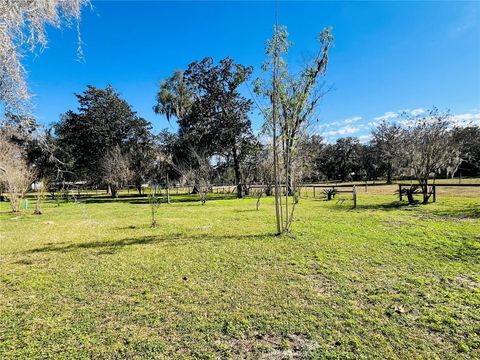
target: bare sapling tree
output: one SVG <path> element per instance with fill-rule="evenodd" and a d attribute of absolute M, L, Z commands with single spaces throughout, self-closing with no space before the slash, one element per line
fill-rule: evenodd
<path fill-rule="evenodd" d="M 263 186 L 257 195 L 256 210 L 259 210 L 260 201 L 263 195 L 270 196 L 272 192 L 272 188 L 274 184 L 273 171 L 273 155 L 271 147 L 265 147 L 258 155 L 256 161 L 256 172 L 258 175 L 258 180 Z"/>
<path fill-rule="evenodd" d="M 452 162 L 457 153 L 457 148 L 458 144 L 452 141 L 450 129 L 451 122 L 449 112 L 441 112 L 437 108 L 433 108 L 424 115 L 415 117 L 406 114 L 404 115 L 406 127 L 403 131 L 402 138 L 403 155 L 407 172 L 417 180 L 422 194 L 424 204 L 428 203 L 431 194 L 428 184 L 429 179 L 448 167 Z"/>
<path fill-rule="evenodd" d="M 288 52 L 290 44 L 285 26 L 275 25 L 273 38 L 268 41 L 266 50 L 267 58 L 262 70 L 271 72 L 272 76 L 268 84 L 264 84 L 260 79 L 255 82 L 255 92 L 266 97 L 270 100 L 272 108 L 270 112 L 264 112 L 266 127 L 271 129 L 274 163 L 274 168 L 277 228 L 278 233 L 290 231 L 295 207 L 295 196 L 289 210 L 290 202 L 289 196 L 293 196 L 296 191 L 294 162 L 298 152 L 297 146 L 302 133 L 306 132 L 311 119 L 315 114 L 319 102 L 325 94 L 320 79 L 326 74 L 329 50 L 332 44 L 333 37 L 329 28 L 325 28 L 319 35 L 319 48 L 314 56 L 307 62 L 302 70 L 297 74 L 290 73 L 284 58 Z M 279 190 L 281 182 L 285 184 L 285 205 L 282 206 L 281 194 Z M 282 162 L 280 171 L 280 159 Z"/>
<path fill-rule="evenodd" d="M 326 93 L 320 80 L 326 73 L 328 61 L 329 49 L 332 44 L 333 38 L 330 28 L 326 28 L 319 34 L 319 48 L 311 60 L 307 62 L 300 74 L 292 75 L 288 75 L 286 66 L 284 70 L 286 75 L 281 76 L 282 82 L 279 87 L 280 110 L 280 123 L 283 155 L 284 159 L 284 168 L 286 189 L 285 194 L 286 198 L 285 205 L 285 230 L 290 230 L 295 208 L 297 195 L 297 180 L 301 178 L 301 174 L 296 172 L 302 168 L 295 159 L 302 156 L 301 149 L 298 145 L 303 134 L 307 131 L 311 119 L 314 115 L 319 102 Z M 293 196 L 293 200 L 290 212 L 289 211 L 289 195 Z"/>
<path fill-rule="evenodd" d="M 0 183 L 2 183 L 2 187 L 7 191 L 9 201 L 11 206 L 12 212 L 16 213 L 20 212 L 22 201 L 27 193 L 28 189 L 34 178 L 34 171 L 29 167 L 23 150 L 19 146 L 0 136 Z"/>
<path fill-rule="evenodd" d="M 127 156 L 123 154 L 119 147 L 116 147 L 112 150 L 107 152 L 103 158 L 100 165 L 101 171 L 101 177 L 103 182 L 107 185 L 110 190 L 111 196 L 115 198 L 118 197 L 118 191 L 124 186 L 125 186 L 130 178 L 129 161 Z"/>
<path fill-rule="evenodd" d="M 166 197 L 167 202 L 169 205 L 171 200 L 170 195 L 170 185 L 169 172 L 174 169 L 172 148 L 171 150 L 168 145 L 164 144 L 157 144 L 155 149 L 154 176 L 157 180 L 160 179 L 165 179 L 165 183 Z"/>
<path fill-rule="evenodd" d="M 186 171 L 186 177 L 191 181 L 198 186 L 198 192 L 202 205 L 205 205 L 208 195 L 212 188 L 210 179 L 212 170 L 209 161 L 207 157 L 197 152 L 193 152 L 192 154 L 196 160 L 197 165 L 195 168 L 191 168 L 187 173 Z"/>
<path fill-rule="evenodd" d="M 158 225 L 157 220 L 157 215 L 161 202 L 161 179 L 165 178 L 166 202 L 170 205 L 170 195 L 169 172 L 176 168 L 172 161 L 173 157 L 168 145 L 164 144 L 158 144 L 154 148 L 155 159 L 154 164 L 154 168 L 151 175 L 152 180 L 150 183 L 150 189 L 148 193 L 148 198 L 150 206 L 151 216 L 151 227 L 155 229 Z"/>
<path fill-rule="evenodd" d="M 273 162 L 272 149 L 269 144 L 263 146 L 259 141 L 255 146 L 242 164 L 242 173 L 244 174 L 245 186 L 244 194 L 250 194 L 251 189 L 256 189 L 253 195 L 257 195 L 257 203 L 256 207 L 258 211 L 261 198 L 264 194 L 268 196 L 272 195 L 273 181 L 273 176 L 272 172 L 273 168 Z"/>
<path fill-rule="evenodd" d="M 26 71 L 21 62 L 22 56 L 26 51 L 35 52 L 37 48 L 44 49 L 47 44 L 46 27 L 51 26 L 59 28 L 64 25 L 77 24 L 78 44 L 78 56 L 82 59 L 80 34 L 78 26 L 82 7 L 90 2 L 86 0 L 48 0 L 44 1 L 32 0 L 5 0 L 0 2 L 0 102 L 9 110 L 25 112 L 28 108 L 30 95 L 26 83 Z"/>
<path fill-rule="evenodd" d="M 151 228 L 157 228 L 158 225 L 157 220 L 157 213 L 161 203 L 159 186 L 156 184 L 152 184 L 149 191 L 148 196 L 149 203 L 151 211 Z"/>
<path fill-rule="evenodd" d="M 46 197 L 47 192 L 48 188 L 48 183 L 47 185 L 48 180 L 46 178 L 42 178 L 41 180 L 35 183 L 36 198 L 35 205 L 34 215 L 41 215 L 43 212 L 43 203 Z"/>
<path fill-rule="evenodd" d="M 205 205 L 208 195 L 212 188 L 211 180 L 212 172 L 212 166 L 207 155 L 203 151 L 190 147 L 190 155 L 179 164 L 172 164 L 175 171 L 181 175 L 188 184 L 193 184 L 197 188 L 196 193 L 199 195 L 202 205 Z"/>

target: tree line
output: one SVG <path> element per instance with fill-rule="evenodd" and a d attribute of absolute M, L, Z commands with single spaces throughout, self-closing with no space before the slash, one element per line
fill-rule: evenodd
<path fill-rule="evenodd" d="M 300 184 L 326 181 L 375 180 L 383 178 L 389 183 L 399 177 L 415 178 L 422 190 L 424 203 L 428 201 L 428 178 L 442 176 L 452 176 L 460 172 L 465 176 L 478 176 L 480 172 L 480 130 L 478 126 L 457 127 L 452 124 L 450 114 L 435 108 L 416 117 L 405 113 L 398 122 L 383 122 L 373 129 L 369 143 L 363 143 L 354 137 L 343 137 L 330 144 L 318 133 L 312 133 L 309 125 L 318 110 L 318 104 L 328 91 L 322 80 L 326 73 L 333 36 L 329 27 L 320 32 L 317 50 L 298 72 L 292 71 L 284 58 L 291 44 L 285 27 L 275 25 L 273 37 L 267 43 L 262 78 L 252 79 L 253 68 L 236 62 L 228 57 L 217 62 L 209 57 L 193 62 L 185 69 L 176 71 L 160 82 L 153 111 L 178 124 L 178 131 L 153 133 L 152 122 L 139 116 L 128 102 L 111 86 L 102 89 L 90 85 L 81 93 L 76 95 L 79 108 L 66 111 L 55 124 L 46 129 L 39 128 L 34 118 L 8 108 L 0 128 L 0 184 L 9 195 L 14 211 L 18 211 L 18 202 L 33 180 L 41 180 L 52 189 L 64 188 L 74 182 L 85 182 L 85 186 L 106 188 L 114 198 L 125 185 L 134 185 L 141 196 L 144 184 L 169 187 L 174 183 L 188 183 L 204 200 L 212 184 L 235 184 L 238 199 L 248 195 L 250 184 L 263 184 L 267 195 L 274 194 L 278 204 L 279 232 L 289 228 Z M 253 132 L 250 117 L 253 111 L 259 111 L 265 120 L 260 133 Z M 254 89 L 251 97 L 244 96 L 240 88 L 251 83 Z M 285 199 L 280 199 L 280 185 L 286 185 Z M 258 106 L 259 99 L 266 101 L 267 107 Z"/>
<path fill-rule="evenodd" d="M 254 134 L 248 115 L 252 111 L 253 102 L 239 94 L 238 85 L 247 80 L 252 69 L 237 64 L 227 58 L 214 65 L 212 59 L 207 58 L 199 62 L 192 63 L 185 72 L 177 72 L 161 83 L 154 110 L 178 122 L 177 133 L 164 131 L 154 135 L 150 122 L 136 114 L 128 103 L 110 85 L 103 90 L 90 85 L 82 94 L 76 95 L 80 107 L 75 111 L 67 111 L 58 122 L 42 133 L 37 133 L 35 122 L 9 114 L 1 127 L 2 168 L 12 168 L 10 181 L 22 182 L 17 188 L 24 188 L 29 181 L 42 179 L 52 185 L 85 180 L 92 187 L 107 187 L 113 197 L 118 195 L 118 190 L 127 185 L 134 185 L 142 195 L 142 184 L 153 183 L 165 186 L 168 182 L 188 182 L 194 186 L 194 192 L 200 192 L 202 184 L 235 184 L 239 199 L 247 194 L 249 184 L 265 184 L 269 195 L 274 187 L 271 143 Z M 462 176 L 478 176 L 480 172 L 480 130 L 478 126 L 452 127 L 447 113 L 434 109 L 426 114 L 413 118 L 405 115 L 401 124 L 384 121 L 373 129 L 369 143 L 362 143 L 355 137 L 338 138 L 334 143 L 327 143 L 321 135 L 304 133 L 299 138 L 295 157 L 289 165 L 294 169 L 295 183 L 299 184 L 329 181 L 356 181 L 385 179 L 388 183 L 399 177 L 418 179 L 420 185 L 425 184 L 429 178 L 452 176 L 461 172 Z M 3 188 L 9 190 L 9 177 L 4 175 Z"/>

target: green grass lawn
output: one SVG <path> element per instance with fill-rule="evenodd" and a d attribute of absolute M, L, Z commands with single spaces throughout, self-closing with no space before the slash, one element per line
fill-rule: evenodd
<path fill-rule="evenodd" d="M 0 203 L 0 358 L 293 358 L 476 358 L 480 356 L 480 199 L 442 196 L 437 203 L 424 206 L 395 206 L 394 196 L 359 194 L 359 208 L 353 211 L 347 201 L 343 205 L 306 198 L 299 204 L 292 234 L 281 237 L 274 236 L 275 223 L 272 199 L 263 199 L 259 211 L 255 211 L 255 199 L 236 200 L 217 197 L 204 206 L 184 196 L 175 197 L 176 203 L 160 205 L 157 229 L 150 229 L 150 210 L 145 198 L 91 199 L 85 203 L 45 204 L 43 216 L 34 216 L 29 208 L 19 217 L 8 213 L 8 203 Z"/>

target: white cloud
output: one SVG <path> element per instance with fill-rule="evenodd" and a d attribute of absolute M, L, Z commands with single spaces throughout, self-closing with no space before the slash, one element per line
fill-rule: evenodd
<path fill-rule="evenodd" d="M 396 118 L 398 117 L 398 113 L 394 112 L 386 112 L 384 115 L 377 117 L 374 118 L 374 120 L 379 121 L 387 121 L 391 119 Z"/>
<path fill-rule="evenodd" d="M 425 109 L 421 108 L 417 108 L 417 109 L 410 110 L 409 112 L 414 116 L 415 116 L 425 113 Z"/>
<path fill-rule="evenodd" d="M 324 124 L 319 124 L 318 127 L 320 129 L 324 129 L 333 127 L 338 126 L 342 126 L 342 125 L 354 123 L 359 121 L 362 120 L 362 117 L 358 116 L 354 116 L 354 117 L 347 118 L 339 121 L 336 121 Z"/>
<path fill-rule="evenodd" d="M 360 129 L 361 128 L 357 127 L 346 126 L 336 130 L 329 131 L 324 134 L 326 136 L 333 136 L 354 134 L 360 130 Z"/>
<path fill-rule="evenodd" d="M 405 113 L 414 117 L 423 115 L 428 116 L 427 111 L 423 108 L 416 108 L 414 109 L 406 109 L 395 111 L 389 111 L 380 116 L 373 118 L 374 120 L 359 122 L 364 119 L 360 116 L 356 116 L 333 122 L 317 126 L 317 132 L 325 137 L 326 141 L 330 143 L 335 141 L 337 137 L 352 136 L 358 133 L 363 133 L 377 127 L 383 120 L 387 121 L 392 120 L 398 121 L 399 125 L 409 127 L 415 122 L 407 118 L 402 118 L 400 114 Z M 473 125 L 480 126 L 480 110 L 474 109 L 469 112 L 451 115 L 452 126 L 464 127 Z M 358 139 L 363 143 L 368 142 L 371 138 L 371 134 L 358 135 Z"/>
<path fill-rule="evenodd" d="M 413 116 L 417 116 L 422 114 L 426 112 L 426 110 L 422 108 L 418 108 L 414 109 L 404 109 L 396 111 L 391 111 L 387 112 L 380 116 L 374 118 L 375 122 L 370 124 L 377 126 L 379 122 L 384 121 L 388 121 L 393 119 L 397 119 L 401 114 L 405 113 L 409 114 Z"/>
<path fill-rule="evenodd" d="M 457 114 L 452 116 L 452 120 L 453 119 L 457 121 L 480 121 L 480 112 L 476 113 L 471 113 Z"/>
<path fill-rule="evenodd" d="M 360 121 L 363 118 L 359 116 L 355 116 L 355 117 L 345 119 L 344 121 L 343 119 L 343 123 L 349 124 L 352 123 Z"/>
<path fill-rule="evenodd" d="M 359 141 L 362 143 L 366 143 L 371 140 L 371 134 L 364 134 L 366 135 L 362 135 L 358 137 Z"/>
<path fill-rule="evenodd" d="M 409 127 L 415 124 L 415 120 L 411 120 L 405 119 L 406 120 L 401 120 L 399 123 L 400 126 L 405 127 Z M 431 122 L 431 120 L 428 121 Z"/>
<path fill-rule="evenodd" d="M 480 112 L 476 112 L 474 113 L 468 113 L 458 114 L 452 115 L 451 119 L 452 125 L 457 126 L 463 126 L 476 125 L 480 126 Z"/>
<path fill-rule="evenodd" d="M 470 126 L 480 126 L 480 112 L 468 112 L 470 113 L 455 114 L 451 115 L 449 121 L 450 119 L 451 126 L 463 127 Z M 408 127 L 415 124 L 415 119 L 405 119 L 398 122 L 402 126 Z M 427 115 L 426 120 L 429 122 L 434 122 L 436 118 L 428 117 Z"/>

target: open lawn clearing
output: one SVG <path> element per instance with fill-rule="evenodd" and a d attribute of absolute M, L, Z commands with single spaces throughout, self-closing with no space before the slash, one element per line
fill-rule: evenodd
<path fill-rule="evenodd" d="M 150 229 L 149 206 L 146 198 L 94 198 L 79 204 L 45 204 L 44 215 L 34 217 L 28 209 L 21 217 L 8 213 L 8 204 L 0 202 L 0 357 L 112 358 L 116 357 L 211 358 L 247 357 L 284 358 L 299 356 L 307 358 L 426 358 L 474 358 L 480 356 L 480 199 L 443 197 L 435 204 L 413 207 L 396 205 L 393 196 L 369 196 L 360 192 L 358 210 L 351 210 L 348 200 L 343 205 L 305 198 L 298 207 L 293 234 L 281 237 L 274 237 L 273 199 L 263 199 L 259 211 L 255 211 L 255 199 L 240 200 L 217 198 L 203 206 L 186 196 L 173 197 L 175 203 L 159 206 L 157 229 Z"/>

